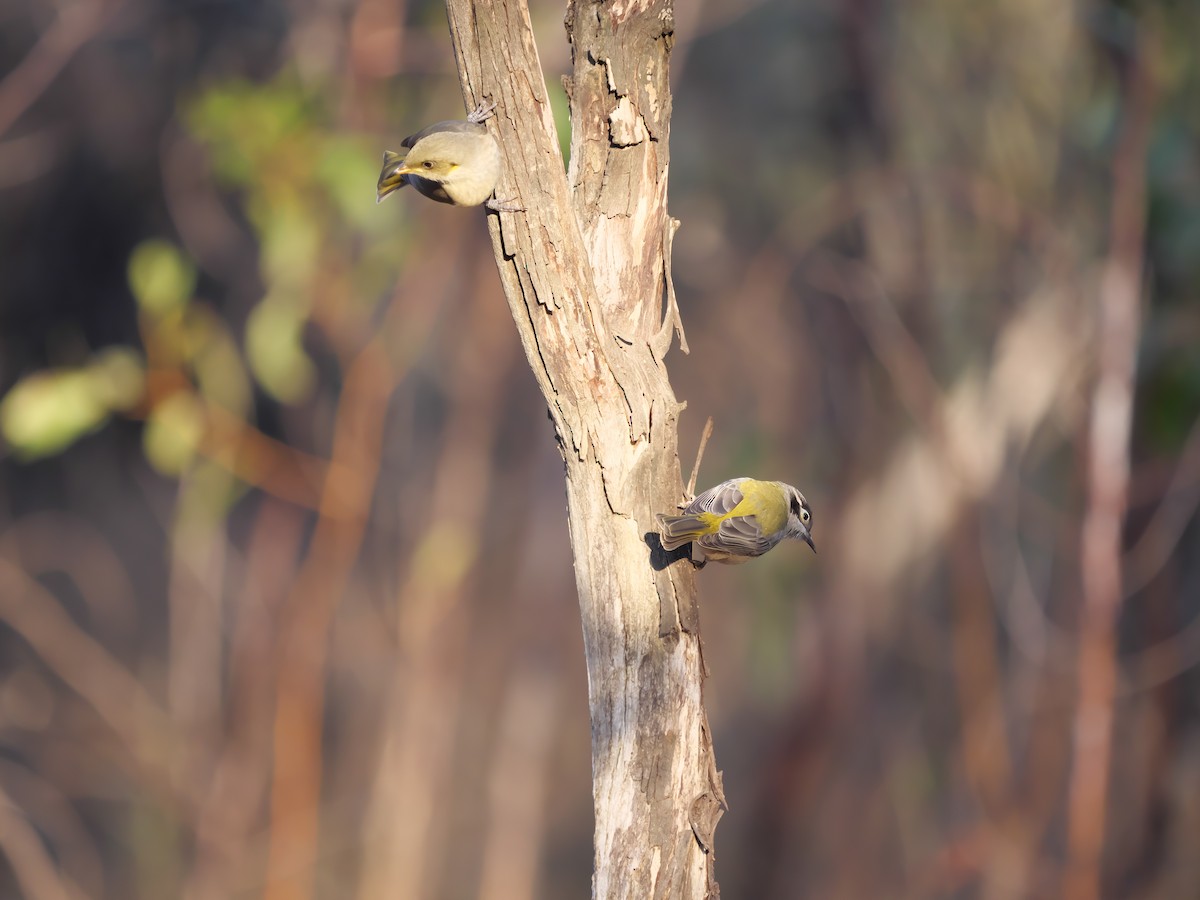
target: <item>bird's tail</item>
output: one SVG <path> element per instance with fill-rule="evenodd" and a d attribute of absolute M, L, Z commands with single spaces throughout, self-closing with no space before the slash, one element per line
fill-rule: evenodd
<path fill-rule="evenodd" d="M 383 200 L 387 195 L 401 188 L 408 183 L 405 175 L 398 175 L 396 171 L 403 166 L 405 156 L 393 151 L 385 150 L 383 156 L 383 164 L 377 185 L 377 204 Z"/>
<path fill-rule="evenodd" d="M 713 532 L 715 523 L 720 519 L 708 511 L 678 516 L 657 515 L 657 519 L 662 546 L 665 550 L 670 551 Z"/>

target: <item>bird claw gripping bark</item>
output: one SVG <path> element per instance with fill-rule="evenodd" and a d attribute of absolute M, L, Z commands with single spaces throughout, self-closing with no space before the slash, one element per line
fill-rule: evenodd
<path fill-rule="evenodd" d="M 493 116 L 497 104 L 493 102 L 489 104 L 482 102 L 467 116 L 467 121 L 473 124 L 481 124 Z"/>

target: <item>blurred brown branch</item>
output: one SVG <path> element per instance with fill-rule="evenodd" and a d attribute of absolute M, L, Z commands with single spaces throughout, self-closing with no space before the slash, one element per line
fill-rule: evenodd
<path fill-rule="evenodd" d="M 325 668 L 330 625 L 359 552 L 380 462 L 386 407 L 396 376 L 378 337 L 366 344 L 348 367 L 334 425 L 333 446 L 321 493 L 320 516 L 305 560 L 297 574 L 283 612 L 274 732 L 274 762 L 272 772 L 270 841 L 264 897 L 270 900 L 302 900 L 311 896 L 318 835 L 320 799 Z"/>
<path fill-rule="evenodd" d="M 0 135 L 4 135 L 50 85 L 79 49 L 95 36 L 107 20 L 119 7 L 121 3 L 108 0 L 78 0 L 61 6 L 55 20 L 24 59 L 0 81 Z"/>
<path fill-rule="evenodd" d="M 1192 520 L 1200 503 L 1200 418 L 1192 426 L 1180 452 L 1170 481 L 1161 492 L 1162 500 L 1139 539 L 1128 552 L 1124 561 L 1124 595 L 1128 597 L 1141 589 L 1162 569 L 1176 549 L 1185 529 Z"/>
<path fill-rule="evenodd" d="M 4 789 L 0 786 L 0 849 L 8 859 L 26 900 L 84 900 L 86 893 L 62 871 L 45 847 L 37 830 L 12 800 Z"/>
<path fill-rule="evenodd" d="M 179 756 L 173 728 L 167 716 L 135 677 L 66 614 L 56 597 L 10 561 L 0 558 L 0 618 L 27 642 L 50 669 L 90 705 L 121 741 L 143 777 L 169 796 L 170 772 L 175 765 L 184 763 L 186 756 Z"/>
<path fill-rule="evenodd" d="M 329 463 L 270 437 L 240 417 L 229 412 L 216 403 L 208 403 L 205 407 L 208 426 L 198 451 L 220 465 L 231 474 L 245 483 L 277 498 L 310 509 L 316 509 L 320 502 L 320 487 L 326 480 Z"/>
<path fill-rule="evenodd" d="M 1109 256 L 1104 262 L 1097 298 L 1098 330 L 1095 341 L 1096 380 L 1092 400 L 1088 448 L 1088 490 L 1081 545 L 1082 599 L 1073 756 L 1068 799 L 1068 836 L 1070 863 L 1062 891 L 1067 900 L 1094 900 L 1100 896 L 1102 854 L 1106 828 L 1117 674 L 1117 619 L 1123 597 L 1123 529 L 1130 473 L 1130 450 L 1136 358 L 1140 329 L 1146 214 L 1146 163 L 1156 92 L 1155 73 L 1158 45 L 1155 22 L 1143 19 L 1136 48 L 1128 62 L 1119 130 L 1112 163 L 1112 195 L 1109 224 Z"/>
<path fill-rule="evenodd" d="M 486 289 L 495 269 L 481 242 L 461 243 L 459 253 L 470 258 L 472 290 L 445 367 L 450 410 L 428 492 L 421 502 L 420 526 L 411 553 L 396 560 L 400 584 L 396 594 L 395 659 L 383 725 L 383 746 L 373 778 L 372 802 L 365 831 L 369 836 L 358 894 L 363 899 L 419 900 L 428 895 L 433 867 L 429 847 L 435 833 L 439 796 L 454 780 L 453 730 L 449 726 L 469 700 L 463 698 L 465 667 L 449 663 L 463 651 L 462 606 L 489 529 L 495 527 L 497 511 L 488 506 L 498 472 L 489 461 L 503 423 L 503 396 L 516 356 L 504 306 L 496 291 Z"/>

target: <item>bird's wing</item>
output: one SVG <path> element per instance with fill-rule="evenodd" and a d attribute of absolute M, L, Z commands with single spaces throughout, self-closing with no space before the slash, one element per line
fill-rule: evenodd
<path fill-rule="evenodd" d="M 755 516 L 739 516 L 726 519 L 722 522 L 717 532 L 706 536 L 700 540 L 701 545 L 737 555 L 758 556 L 771 549 L 778 541 L 777 535 L 763 535 Z"/>
<path fill-rule="evenodd" d="M 401 142 L 401 146 L 410 149 L 414 146 L 416 142 L 431 134 L 441 132 L 449 132 L 475 134 L 486 133 L 486 127 L 481 124 L 458 120 L 449 120 L 433 124 L 407 137 Z"/>
<path fill-rule="evenodd" d="M 723 520 L 717 531 L 698 539 L 701 546 L 738 556 L 758 556 L 770 549 L 778 542 L 774 537 L 763 534 L 756 516 L 735 516 Z M 736 508 L 744 496 L 740 489 L 741 479 L 735 479 L 723 483 L 698 496 L 688 508 L 688 512 L 698 506 L 704 510 L 721 515 L 727 514 Z"/>
<path fill-rule="evenodd" d="M 408 174 L 404 176 L 405 182 L 411 185 L 421 194 L 439 202 L 450 204 L 454 202 L 442 184 L 416 175 Z"/>
<path fill-rule="evenodd" d="M 672 550 L 684 544 L 698 539 L 713 528 L 712 515 L 724 515 L 741 501 L 742 495 L 736 486 L 736 479 L 720 484 L 697 496 L 685 507 L 680 515 L 675 516 L 657 515 L 659 531 L 664 549 Z"/>
<path fill-rule="evenodd" d="M 720 484 L 698 495 L 686 508 L 685 512 L 690 513 L 708 512 L 720 515 L 726 514 L 736 507 L 743 499 L 743 495 L 739 488 L 740 480 L 734 479 Z"/>

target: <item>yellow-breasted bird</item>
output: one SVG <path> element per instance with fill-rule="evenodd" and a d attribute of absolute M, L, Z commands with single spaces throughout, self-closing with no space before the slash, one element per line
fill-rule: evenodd
<path fill-rule="evenodd" d="M 662 547 L 670 551 L 692 542 L 691 560 L 701 565 L 709 560 L 736 565 L 765 553 L 785 538 L 797 538 L 806 542 L 816 552 L 811 535 L 812 512 L 803 494 L 793 486 L 784 483 L 740 477 L 726 481 L 700 494 L 685 507 L 680 515 L 657 515 Z"/>
<path fill-rule="evenodd" d="M 385 149 L 382 169 L 377 185 L 377 202 L 407 184 L 433 200 L 458 206 L 474 206 L 485 204 L 491 209 L 503 211 L 520 211 L 520 207 L 492 198 L 501 170 L 500 148 L 483 123 L 493 115 L 494 104 L 482 104 L 463 121 L 455 120 L 436 123 L 404 139 L 400 145 L 406 149 L 406 155 Z"/>

